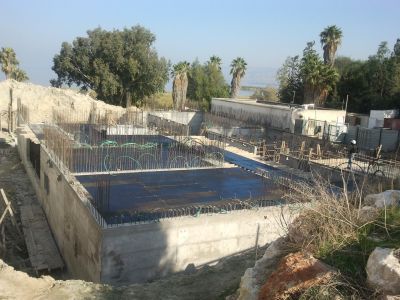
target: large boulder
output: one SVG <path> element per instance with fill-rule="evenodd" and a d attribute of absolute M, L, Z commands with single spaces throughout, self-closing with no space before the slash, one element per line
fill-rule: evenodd
<path fill-rule="evenodd" d="M 364 200 L 366 206 L 373 206 L 378 208 L 382 208 L 390 206 L 399 206 L 400 202 L 400 191 L 398 190 L 388 190 L 381 193 L 367 195 Z"/>
<path fill-rule="evenodd" d="M 290 299 L 299 295 L 308 289 L 314 286 L 324 284 L 331 280 L 336 273 L 334 269 L 315 258 L 311 256 L 300 252 L 296 252 L 288 255 L 283 258 L 278 265 L 276 270 L 268 277 L 266 282 L 262 287 L 259 296 L 259 300 L 286 299 Z"/>
<path fill-rule="evenodd" d="M 367 280 L 370 285 L 376 289 L 387 294 L 394 295 L 400 294 L 400 265 L 399 256 L 395 250 L 396 249 L 383 248 L 377 247 L 369 256 L 366 268 L 367 276 Z"/>

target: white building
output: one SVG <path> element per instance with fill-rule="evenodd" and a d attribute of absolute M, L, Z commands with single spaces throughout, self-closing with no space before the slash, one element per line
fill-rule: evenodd
<path fill-rule="evenodd" d="M 395 118 L 399 115 L 399 111 L 395 109 L 391 110 L 371 110 L 368 124 L 368 128 L 377 128 L 375 127 L 382 128 L 384 125 L 384 119 L 387 118 Z"/>
<path fill-rule="evenodd" d="M 248 100 L 220 98 L 213 98 L 211 105 L 211 112 L 215 114 L 224 116 L 254 124 L 264 125 L 278 129 L 286 130 L 292 133 L 295 133 L 295 125 L 301 123 L 305 126 L 309 120 L 318 121 L 327 124 L 334 124 L 338 126 L 343 125 L 344 127 L 346 112 L 343 110 L 339 110 L 319 108 L 315 108 L 313 104 L 301 105 L 295 105 L 279 103 L 262 103 L 255 100 Z M 306 129 L 301 132 L 308 131 L 313 132 L 313 134 L 307 133 L 305 134 L 314 135 L 314 128 L 311 130 Z M 302 120 L 302 123 L 295 120 Z"/>

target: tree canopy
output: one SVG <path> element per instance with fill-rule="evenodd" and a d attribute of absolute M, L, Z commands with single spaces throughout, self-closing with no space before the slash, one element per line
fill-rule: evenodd
<path fill-rule="evenodd" d="M 2 71 L 5 73 L 6 79 L 13 79 L 19 81 L 24 81 L 29 80 L 28 76 L 27 76 L 26 72 L 19 68 L 19 61 L 17 60 L 15 51 L 11 48 L 2 48 L 0 52 L 0 62 Z"/>
<path fill-rule="evenodd" d="M 340 28 L 339 29 L 336 25 L 332 25 L 325 28 L 320 34 L 320 41 L 324 51 L 323 57 L 324 59 L 324 63 L 333 66 L 335 59 L 336 52 L 338 47 L 341 43 L 342 36 L 342 32 Z"/>
<path fill-rule="evenodd" d="M 279 96 L 282 102 L 309 103 L 324 105 L 325 101 L 329 92 L 333 90 L 338 79 L 338 74 L 336 70 L 329 65 L 324 63 L 314 48 L 314 42 L 309 42 L 305 48 L 301 59 L 297 56 L 287 58 L 282 67 L 278 70 L 277 77 L 279 84 Z"/>
<path fill-rule="evenodd" d="M 188 91 L 187 92 L 188 98 L 194 101 L 201 102 L 205 103 L 206 109 L 208 109 L 210 105 L 212 97 L 229 97 L 229 87 L 226 82 L 221 71 L 221 59 L 216 56 L 212 56 L 209 61 L 204 64 L 200 64 L 198 60 L 194 61 L 191 65 L 189 75 Z"/>
<path fill-rule="evenodd" d="M 337 95 L 332 95 L 332 101 L 340 102 L 349 94 L 349 100 L 348 107 L 349 111 L 367 113 L 372 109 L 385 109 L 400 108 L 400 50 L 400 41 L 398 38 L 391 52 L 388 46 L 387 42 L 382 42 L 378 47 L 376 54 L 372 55 L 365 61 L 353 60 L 347 57 L 345 65 L 343 63 L 344 59 L 336 60 L 335 65 L 339 62 L 338 68 L 340 75 L 340 79 L 337 85 Z"/>
<path fill-rule="evenodd" d="M 109 103 L 128 107 L 132 104 L 140 106 L 145 98 L 163 90 L 168 78 L 169 63 L 163 58 L 159 58 L 157 53 L 153 46 L 156 37 L 148 30 L 138 25 L 128 29 L 108 31 L 98 28 L 87 31 L 87 37 L 77 37 L 71 44 L 66 42 L 63 43 L 59 54 L 55 55 L 52 68 L 57 75 L 56 79 L 51 80 L 51 84 L 58 87 L 64 84 L 69 86 L 75 84 L 85 90 L 91 89 L 95 91 L 99 98 Z"/>
<path fill-rule="evenodd" d="M 271 87 L 266 87 L 264 88 L 257 88 L 254 93 L 250 96 L 251 99 L 262 100 L 275 102 L 279 100 L 277 91 L 275 88 Z"/>

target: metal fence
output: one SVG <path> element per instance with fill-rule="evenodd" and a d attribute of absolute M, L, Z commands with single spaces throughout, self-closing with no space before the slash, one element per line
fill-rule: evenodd
<path fill-rule="evenodd" d="M 349 144 L 351 140 L 356 140 L 359 148 L 363 150 L 372 150 L 376 148 L 380 145 L 382 145 L 382 150 L 386 152 L 396 151 L 400 144 L 400 130 L 395 130 L 380 128 L 376 128 L 372 129 L 366 128 L 359 126 L 349 126 L 347 133 L 345 137 L 345 143 Z"/>
<path fill-rule="evenodd" d="M 285 204 L 283 200 L 264 200 L 260 199 L 258 200 L 233 200 L 222 204 L 216 205 L 190 206 L 165 210 L 160 211 L 146 212 L 141 211 L 120 213 L 112 215 L 106 216 L 107 223 L 106 227 L 114 227 L 123 226 L 127 224 L 134 224 L 158 222 L 164 219 L 188 216 L 197 217 L 201 215 L 205 215 L 226 214 L 233 211 L 248 209 L 257 209 L 265 207 L 282 205 Z"/>

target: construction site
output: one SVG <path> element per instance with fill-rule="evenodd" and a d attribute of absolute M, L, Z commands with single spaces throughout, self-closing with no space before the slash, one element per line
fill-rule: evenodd
<path fill-rule="evenodd" d="M 379 143 L 358 153 L 350 171 L 347 164 L 346 133 L 341 128 L 345 115 L 344 111 L 256 103 L 249 109 L 241 107 L 250 103 L 231 99 L 213 99 L 210 113 L 194 111 L 174 111 L 108 110 L 93 104 L 85 109 L 75 108 L 61 109 L 55 105 L 44 122 L 39 122 L 32 107 L 10 92 L 10 106 L 0 122 L 0 126 L 14 135 L 19 155 L 38 199 L 38 203 L 22 203 L 19 209 L 23 231 L 31 265 L 38 274 L 65 268 L 72 278 L 117 285 L 144 282 L 195 267 L 212 264 L 223 258 L 266 245 L 281 236 L 285 229 L 282 223 L 289 224 L 298 213 L 294 204 L 286 204 L 283 196 L 293 182 L 308 184 L 315 174 L 327 178 L 340 189 L 344 187 L 343 177 L 368 177 L 383 182 L 399 180 L 400 166 L 395 153 L 382 148 Z M 323 116 L 324 124 L 311 117 L 317 115 Z M 344 135 L 341 143 L 336 139 Z M 398 136 L 398 130 L 390 133 Z"/>

